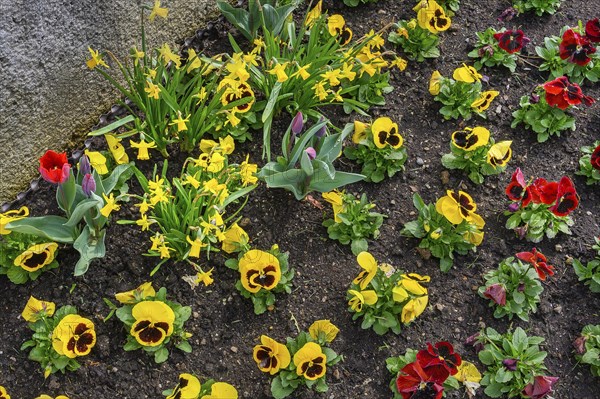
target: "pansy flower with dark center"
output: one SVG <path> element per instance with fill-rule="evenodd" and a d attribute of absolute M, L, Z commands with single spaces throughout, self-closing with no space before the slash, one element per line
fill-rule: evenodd
<path fill-rule="evenodd" d="M 417 20 L 420 27 L 426 29 L 435 34 L 448 29 L 451 25 L 451 20 L 445 13 L 443 8 L 434 0 L 429 0 L 422 2 L 425 6 L 418 5 L 414 9 L 418 8 L 417 13 Z"/>
<path fill-rule="evenodd" d="M 596 48 L 591 44 L 589 39 L 587 36 L 583 36 L 576 32 L 572 29 L 568 29 L 563 35 L 561 43 L 559 45 L 559 55 L 561 59 L 583 66 L 587 65 L 592 59 L 588 56 L 596 52 Z"/>
<path fill-rule="evenodd" d="M 197 377 L 191 374 L 185 373 L 181 373 L 179 377 L 178 385 L 174 388 L 171 394 L 165 399 L 196 399 L 201 391 L 201 386 L 200 382 Z"/>
<path fill-rule="evenodd" d="M 281 344 L 267 336 L 263 335 L 261 337 L 261 345 L 256 345 L 253 350 L 253 357 L 259 369 L 264 372 L 274 375 L 280 371 L 280 369 L 284 369 L 289 365 L 291 358 L 289 351 L 285 345 Z"/>
<path fill-rule="evenodd" d="M 357 257 L 357 261 L 363 270 L 359 274 L 353 281 L 353 284 L 359 285 L 361 290 L 364 290 L 374 277 L 377 271 L 378 267 L 377 261 L 375 259 L 369 252 L 364 251 L 359 253 Z"/>
<path fill-rule="evenodd" d="M 515 173 L 514 171 L 510 182 L 505 190 L 505 193 L 510 200 L 515 201 L 520 201 L 525 193 L 527 186 L 525 181 L 524 176 L 520 168 L 516 168 Z"/>
<path fill-rule="evenodd" d="M 504 287 L 500 284 L 493 284 L 487 288 L 483 294 L 483 296 L 494 301 L 498 305 L 502 306 L 506 305 L 506 291 Z"/>
<path fill-rule="evenodd" d="M 548 209 L 557 216 L 567 216 L 579 206 L 579 198 L 572 181 L 568 176 L 564 176 L 559 180 L 556 198 L 556 203 Z"/>
<path fill-rule="evenodd" d="M 62 184 L 70 177 L 70 165 L 68 162 L 66 152 L 60 153 L 50 150 L 49 150 L 39 159 L 40 163 L 39 171 L 43 179 L 54 184 Z"/>
<path fill-rule="evenodd" d="M 394 149 L 397 149 L 401 147 L 403 143 L 403 138 L 398 131 L 398 125 L 389 118 L 387 117 L 380 117 L 374 121 L 371 127 L 374 143 L 377 148 L 383 148 L 388 145 Z"/>
<path fill-rule="evenodd" d="M 55 304 L 51 302 L 39 300 L 31 295 L 26 305 L 21 314 L 21 315 L 25 321 L 33 323 L 43 317 L 49 317 L 53 315 L 55 311 Z"/>
<path fill-rule="evenodd" d="M 352 31 L 348 28 L 342 15 L 335 14 L 330 16 L 327 20 L 328 30 L 331 36 L 335 36 L 338 38 L 340 45 L 344 46 L 350 42 L 352 38 Z"/>
<path fill-rule="evenodd" d="M 552 386 L 558 379 L 558 377 L 540 376 L 535 376 L 533 383 L 528 384 L 521 393 L 524 397 L 532 399 L 541 399 L 549 397 L 548 394 L 552 392 Z"/>
<path fill-rule="evenodd" d="M 221 96 L 221 102 L 225 107 L 231 103 L 244 99 L 248 101 L 232 108 L 239 113 L 244 113 L 250 110 L 255 100 L 255 95 L 252 89 L 247 83 L 232 79 L 226 78 L 219 84 L 219 89 L 225 88 Z"/>
<path fill-rule="evenodd" d="M 172 334 L 174 330 L 175 315 L 170 306 L 163 302 L 159 301 L 143 301 L 136 304 L 132 310 L 132 316 L 137 321 L 131 326 L 130 333 L 140 345 L 153 347 L 162 344 L 164 340 Z"/>
<path fill-rule="evenodd" d="M 70 314 L 61 319 L 53 331 L 52 336 L 52 342 L 53 348 L 59 355 L 63 355 L 72 358 L 89 354 L 96 342 L 96 335 L 93 322 L 88 319 L 75 314 Z"/>
<path fill-rule="evenodd" d="M 571 83 L 565 75 L 552 81 L 548 82 L 543 85 L 545 92 L 545 97 L 546 101 L 550 106 L 557 107 L 563 111 L 572 105 L 578 105 L 583 102 L 585 105 L 589 106 L 595 102 L 595 100 L 588 96 L 584 95 L 579 85 L 575 83 Z"/>
<path fill-rule="evenodd" d="M 352 290 L 348 290 L 348 294 L 352 296 L 348 303 L 352 311 L 357 312 L 361 312 L 365 304 L 369 306 L 373 305 L 377 302 L 378 298 L 377 293 L 373 290 L 366 290 L 362 291 Z"/>
<path fill-rule="evenodd" d="M 499 94 L 499 92 L 494 90 L 486 91 L 481 93 L 479 98 L 474 101 L 471 105 L 472 108 L 476 109 L 477 112 L 482 112 L 488 109 L 493 101 Z"/>
<path fill-rule="evenodd" d="M 494 168 L 506 166 L 512 155 L 512 151 L 511 147 L 512 141 L 503 141 L 496 143 L 488 150 L 487 157 L 487 163 L 494 167 Z"/>
<path fill-rule="evenodd" d="M 591 156 L 590 160 L 591 166 L 595 169 L 600 170 L 600 145 L 598 145 L 592 153 Z"/>
<path fill-rule="evenodd" d="M 521 260 L 531 264 L 535 269 L 540 279 L 540 280 L 544 280 L 549 276 L 554 275 L 554 268 L 552 265 L 548 265 L 546 256 L 540 252 L 538 252 L 536 248 L 533 248 L 531 252 L 520 252 L 516 254 L 516 257 Z"/>
<path fill-rule="evenodd" d="M 451 375 L 457 374 L 458 370 L 457 368 L 462 362 L 461 356 L 454 352 L 453 346 L 448 341 L 441 341 L 432 346 L 431 342 L 427 344 L 427 350 L 420 350 L 417 354 L 417 360 L 426 372 L 430 366 L 443 365 Z"/>
<path fill-rule="evenodd" d="M 55 253 L 58 247 L 57 243 L 51 243 L 35 244 L 15 258 L 13 262 L 15 266 L 19 266 L 28 272 L 34 272 L 53 262 L 55 257 Z"/>
<path fill-rule="evenodd" d="M 530 42 L 530 39 L 525 36 L 523 30 L 506 30 L 508 31 L 501 32 L 494 34 L 494 38 L 498 41 L 498 46 L 510 54 L 520 51 L 526 44 Z"/>
<path fill-rule="evenodd" d="M 7 393 L 6 389 L 2 386 L 0 386 L 0 399 L 11 399 L 11 396 Z"/>
<path fill-rule="evenodd" d="M 276 287 L 281 278 L 281 272 L 279 260 L 273 255 L 267 252 L 256 250 L 250 250 L 244 254 L 239 263 L 239 269 L 241 276 L 241 282 L 243 287 L 248 291 L 252 293 L 256 293 L 261 289 L 270 290 Z"/>
<path fill-rule="evenodd" d="M 436 211 L 442 215 L 453 224 L 458 225 L 464 220 L 474 224 L 481 229 L 485 224 L 482 218 L 475 213 L 477 207 L 471 196 L 465 192 L 461 191 L 456 193 L 452 190 L 448 190 L 446 196 L 440 198 L 436 203 Z"/>
<path fill-rule="evenodd" d="M 558 183 L 556 182 L 549 182 L 543 178 L 537 178 L 528 189 L 529 196 L 534 203 L 541 203 L 549 205 L 554 203 L 557 197 Z"/>
<path fill-rule="evenodd" d="M 308 342 L 299 350 L 295 354 L 293 358 L 293 362 L 296 367 L 296 374 L 303 377 L 308 380 L 316 380 L 324 376 L 326 372 L 326 367 L 327 357 L 323 352 L 321 346 L 313 342 Z"/>
<path fill-rule="evenodd" d="M 452 135 L 451 139 L 453 145 L 466 151 L 472 151 L 482 146 L 486 145 L 489 141 L 490 134 L 489 130 L 483 127 L 478 127 L 471 128 L 467 127 L 463 129 L 465 130 L 455 131 Z"/>
<path fill-rule="evenodd" d="M 599 18 L 596 18 L 591 20 L 587 21 L 585 28 L 585 33 L 586 38 L 590 40 L 592 42 L 599 43 L 600 41 L 600 22 Z"/>
<path fill-rule="evenodd" d="M 449 371 L 440 365 L 429 367 L 426 371 L 417 360 L 402 368 L 396 380 L 396 386 L 403 399 L 438 399 L 442 398 L 444 389 L 443 384 L 449 375 Z"/>

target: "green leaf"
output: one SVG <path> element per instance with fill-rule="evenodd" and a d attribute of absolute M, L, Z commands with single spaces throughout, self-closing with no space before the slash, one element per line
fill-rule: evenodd
<path fill-rule="evenodd" d="M 52 215 L 40 217 L 30 217 L 18 220 L 8 223 L 5 227 L 10 230 L 16 232 L 33 235 L 49 239 L 57 242 L 71 244 L 74 242 L 77 231 L 73 228 L 65 227 L 64 225 L 67 221 L 67 219 L 63 217 Z"/>
<path fill-rule="evenodd" d="M 360 253 L 368 250 L 368 244 L 366 240 L 364 239 L 360 239 L 356 240 L 352 240 L 351 245 L 352 254 L 357 255 Z"/>
<path fill-rule="evenodd" d="M 275 399 L 282 399 L 288 396 L 293 393 L 295 389 L 289 385 L 285 387 L 282 384 L 281 376 L 277 376 L 272 380 L 271 385 L 271 393 Z"/>
<path fill-rule="evenodd" d="M 282 82 L 276 82 L 271 92 L 261 118 L 262 122 L 265 123 L 268 119 L 272 119 L 273 112 L 278 99 L 279 93 L 282 87 Z"/>
<path fill-rule="evenodd" d="M 176 347 L 186 353 L 191 353 L 192 351 L 192 347 L 188 341 L 186 340 L 185 340 L 176 345 Z"/>
<path fill-rule="evenodd" d="M 134 121 L 135 117 L 132 115 L 127 115 L 127 116 L 123 118 L 109 124 L 109 125 L 105 126 L 100 129 L 88 133 L 88 136 L 98 136 L 103 135 L 116 129 L 124 125 L 133 121 Z"/>
<path fill-rule="evenodd" d="M 101 230 L 98 237 L 91 237 L 89 226 L 86 225 L 81 234 L 73 244 L 73 246 L 80 254 L 80 258 L 75 267 L 74 275 L 79 276 L 85 274 L 87 271 L 91 260 L 97 258 L 101 258 L 105 256 L 105 242 L 104 244 L 106 230 Z"/>
<path fill-rule="evenodd" d="M 20 267 L 18 266 L 9 266 L 6 274 L 10 281 L 15 284 L 22 284 L 26 283 L 29 279 L 29 273 Z"/>
<path fill-rule="evenodd" d="M 64 225 L 65 227 L 72 228 L 76 227 L 89 209 L 102 204 L 98 200 L 90 198 L 82 201 L 78 203 L 73 212 L 68 220 Z"/>
<path fill-rule="evenodd" d="M 154 359 L 157 364 L 165 362 L 168 358 L 169 356 L 169 352 L 166 347 L 163 346 L 154 353 Z"/>

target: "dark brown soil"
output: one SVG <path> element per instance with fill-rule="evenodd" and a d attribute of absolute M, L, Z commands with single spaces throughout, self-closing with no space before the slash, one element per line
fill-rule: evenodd
<path fill-rule="evenodd" d="M 281 341 L 320 319 L 329 319 L 342 330 L 332 347 L 346 358 L 328 374 L 329 392 L 321 395 L 301 389 L 292 398 L 391 398 L 388 384 L 391 378 L 385 367 L 385 358 L 402 354 L 408 348 L 422 348 L 428 341 L 449 340 L 463 357 L 476 363 L 476 353 L 462 342 L 485 325 L 504 331 L 510 326 L 522 326 L 531 334 L 546 337 L 548 374 L 559 377 L 554 398 L 590 399 L 599 398 L 600 380 L 575 361 L 571 344 L 585 324 L 600 324 L 600 300 L 578 281 L 572 267 L 565 263 L 567 257 L 591 259 L 593 238 L 599 235 L 600 192 L 575 174 L 580 147 L 600 138 L 600 104 L 576 113 L 578 129 L 539 145 L 532 132 L 510 128 L 511 112 L 517 108 L 519 99 L 547 77 L 523 64 L 513 76 L 501 69 L 486 70 L 490 86 L 502 92 L 488 112 L 489 119 L 468 122 L 488 127 L 496 138 L 513 140 L 514 157 L 506 174 L 488 178 L 482 186 L 474 186 L 463 174 L 452 170 L 448 184 L 442 184 L 440 155 L 449 151 L 449 138 L 460 122 L 443 120 L 426 86 L 434 68 L 447 76 L 467 58 L 477 31 L 504 26 L 495 19 L 509 5 L 508 1 L 464 1 L 453 21 L 451 30 L 442 35 L 441 58 L 423 63 L 410 63 L 405 73 L 393 72 L 394 92 L 388 96 L 386 106 L 371 110 L 374 115 L 386 115 L 399 122 L 409 154 L 405 172 L 378 184 L 356 184 L 347 189 L 355 193 L 366 192 L 380 212 L 387 214 L 380 239 L 368 246 L 376 258 L 406 270 L 431 275 L 430 304 L 424 314 L 398 335 L 379 336 L 352 321 L 345 299 L 346 290 L 359 269 L 349 247 L 330 241 L 321 223 L 331 210 L 321 211 L 305 201 L 297 201 L 285 191 L 260 188 L 253 192 L 243 215 L 250 220 L 246 228 L 256 248 L 269 248 L 274 242 L 290 254 L 290 264 L 297 272 L 292 295 L 278 297 L 275 310 L 256 317 L 251 304 L 234 289 L 236 273 L 224 267 L 224 257 L 212 256 L 208 267 L 215 267 L 215 284 L 193 290 L 180 277 L 194 273 L 187 264 L 166 263 L 152 279 L 155 287 L 166 286 L 173 299 L 194 309 L 187 326 L 192 333 L 193 354 L 187 355 L 175 349 L 166 363 L 157 366 L 145 353 L 122 351 L 126 333 L 118 319 L 101 322 L 109 311 L 102 300 L 147 281 L 157 259 L 140 256 L 147 249 L 147 237 L 134 226 L 112 223 L 108 231 L 106 258 L 94 262 L 86 275 L 75 279 L 72 274 L 77 255 L 71 248 L 60 249 L 60 268 L 27 285 L 15 286 L 2 276 L 0 288 L 5 294 L 0 304 L 0 382 L 15 399 L 33 398 L 42 393 L 68 395 L 71 399 L 100 398 L 160 398 L 162 390 L 173 387 L 180 372 L 187 372 L 235 384 L 242 398 L 269 398 L 269 378 L 258 370 L 252 358 L 252 349 L 263 333 Z M 557 269 L 557 274 L 544 284 L 541 307 L 528 323 L 494 319 L 489 305 L 474 292 L 482 282 L 482 275 L 510 255 L 533 248 L 531 243 L 518 240 L 504 228 L 506 201 L 503 190 L 517 165 L 527 174 L 557 180 L 565 173 L 573 178 L 582 200 L 574 215 L 573 235 L 544 241 L 538 246 Z M 418 242 L 398 235 L 404 223 L 414 218 L 411 196 L 416 190 L 430 203 L 450 189 L 465 187 L 477 202 L 480 214 L 486 219 L 485 240 L 476 253 L 459 258 L 450 272 L 441 274 L 436 259 L 423 260 L 415 250 Z M 45 380 L 37 363 L 31 361 L 18 348 L 32 333 L 19 316 L 30 294 L 61 305 L 72 304 L 95 322 L 99 341 L 90 356 L 83 358 L 83 367 L 74 373 L 52 375 Z M 528 53 L 548 35 L 557 34 L 561 26 L 599 16 L 597 1 L 567 0 L 557 15 L 540 17 L 526 14 L 504 25 L 521 28 L 532 39 Z M 326 8 L 343 14 L 356 35 L 412 15 L 413 2 L 383 0 L 354 9 L 344 8 L 342 1 L 326 1 Z M 52 186 L 43 182 L 40 189 L 25 200 L 34 215 L 57 213 Z M 214 29 L 221 34 L 207 44 L 224 43 L 227 27 L 221 24 Z M 132 214 L 133 204 L 124 204 L 116 217 L 128 219 Z M 584 87 L 585 93 L 599 100 L 598 84 Z M 343 114 L 333 119 L 340 125 L 352 120 Z M 258 160 L 258 149 L 251 148 L 254 160 Z M 353 168 L 349 161 L 342 160 L 345 168 Z"/>

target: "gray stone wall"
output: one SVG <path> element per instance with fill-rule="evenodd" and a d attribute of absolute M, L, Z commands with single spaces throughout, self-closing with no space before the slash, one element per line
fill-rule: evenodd
<path fill-rule="evenodd" d="M 0 0 L 0 203 L 14 199 L 17 193 L 27 188 L 30 181 L 38 175 L 39 157 L 48 149 L 60 151 L 81 146 L 85 135 L 97 121 L 100 114 L 108 111 L 110 105 L 116 102 L 118 96 L 98 74 L 87 69 L 85 62 L 89 58 L 88 45 L 97 50 L 110 50 L 120 58 L 126 57 L 132 45 L 140 46 L 140 17 L 141 4 L 153 4 L 154 0 L 142 2 L 134 0 Z M 190 36 L 218 13 L 214 0 L 162 0 L 161 5 L 169 9 L 168 19 L 156 18 L 153 24 L 146 20 L 146 33 L 151 45 L 160 45 L 166 41 L 176 52 L 176 41 Z"/>

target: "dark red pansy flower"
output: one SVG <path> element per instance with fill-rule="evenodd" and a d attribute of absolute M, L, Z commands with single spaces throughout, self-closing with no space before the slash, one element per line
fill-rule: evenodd
<path fill-rule="evenodd" d="M 530 39 L 525 36 L 522 30 L 509 30 L 494 34 L 494 38 L 499 41 L 498 42 L 499 47 L 509 53 L 512 54 L 521 50 L 526 44 L 530 42 Z"/>
<path fill-rule="evenodd" d="M 548 265 L 546 256 L 539 252 L 534 247 L 531 252 L 521 252 L 516 254 L 516 257 L 521 260 L 531 264 L 535 269 L 539 276 L 540 280 L 545 280 L 549 276 L 554 275 L 554 268 L 552 265 Z"/>
<path fill-rule="evenodd" d="M 555 206 L 554 205 L 548 209 L 557 216 L 567 216 L 571 212 L 577 208 L 579 203 L 579 198 L 576 191 L 572 181 L 569 177 L 563 176 L 558 184 L 558 187 Z"/>
<path fill-rule="evenodd" d="M 506 291 L 504 287 L 500 284 L 493 284 L 487 288 L 483 294 L 487 298 L 493 300 L 497 305 L 504 306 L 506 305 Z"/>
<path fill-rule="evenodd" d="M 547 205 L 553 204 L 557 198 L 558 182 L 549 182 L 542 178 L 538 178 L 533 182 L 533 186 L 536 190 L 532 190 L 532 201 L 535 203 L 543 203 Z"/>
<path fill-rule="evenodd" d="M 600 42 L 600 23 L 599 18 L 596 18 L 591 20 L 587 21 L 585 29 L 586 35 L 586 36 L 591 42 L 595 42 L 596 43 Z"/>
<path fill-rule="evenodd" d="M 583 102 L 585 105 L 589 106 L 594 103 L 594 99 L 588 96 L 584 95 L 579 85 L 575 83 L 571 83 L 565 75 L 552 81 L 548 82 L 543 85 L 545 92 L 545 97 L 546 101 L 550 106 L 557 107 L 562 110 L 567 108 L 572 105 L 578 105 Z"/>
<path fill-rule="evenodd" d="M 417 360 L 426 371 L 431 367 L 441 365 L 445 367 L 452 376 L 458 373 L 457 367 L 462 363 L 461 356 L 454 352 L 453 346 L 448 342 L 442 341 L 433 345 L 429 342 L 427 350 L 420 350 L 417 354 Z"/>
<path fill-rule="evenodd" d="M 595 149 L 591 155 L 590 162 L 593 168 L 599 170 L 600 170 L 600 145 L 598 145 Z"/>
<path fill-rule="evenodd" d="M 513 174 L 510 182 L 506 188 L 505 192 L 509 199 L 514 200 L 512 201 L 517 201 L 521 200 L 524 194 L 525 190 L 527 186 L 525 182 L 524 176 L 520 168 L 517 168 Z"/>
<path fill-rule="evenodd" d="M 418 361 L 416 361 L 405 366 L 401 371 L 396 381 L 396 386 L 403 399 L 441 399 L 443 395 L 443 383 L 449 377 L 449 372 L 443 367 L 435 367 L 425 371 Z"/>
<path fill-rule="evenodd" d="M 596 48 L 591 44 L 589 39 L 587 36 L 583 36 L 569 28 L 563 35 L 562 41 L 559 46 L 559 54 L 561 59 L 583 66 L 587 65 L 591 60 L 588 55 L 596 52 Z"/>
<path fill-rule="evenodd" d="M 548 394 L 552 392 L 552 386 L 558 379 L 558 377 L 536 376 L 533 382 L 527 385 L 522 392 L 522 395 L 528 398 L 533 399 L 541 399 L 546 398 Z"/>
<path fill-rule="evenodd" d="M 70 173 L 70 165 L 67 160 L 66 152 L 62 153 L 57 153 L 49 149 L 40 159 L 40 164 L 39 171 L 43 179 L 51 183 L 60 184 L 64 183 L 69 177 Z"/>

